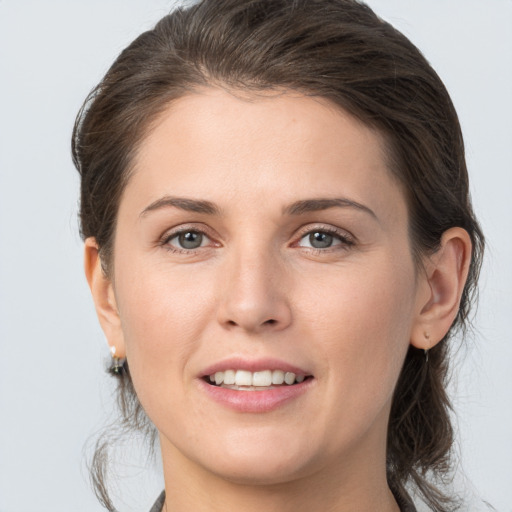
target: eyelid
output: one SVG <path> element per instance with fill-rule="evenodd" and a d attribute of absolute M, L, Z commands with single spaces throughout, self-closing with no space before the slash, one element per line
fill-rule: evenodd
<path fill-rule="evenodd" d="M 213 231 L 207 226 L 201 223 L 188 223 L 178 225 L 165 231 L 158 239 L 158 245 L 172 247 L 172 251 L 182 252 L 190 254 L 200 249 L 205 249 L 212 246 L 217 247 L 222 245 L 211 232 Z M 316 223 L 312 223 L 305 226 L 301 227 L 294 237 L 294 241 L 291 245 L 300 247 L 298 244 L 305 236 L 314 232 L 325 232 L 338 238 L 341 242 L 341 246 L 347 246 L 354 245 L 357 241 L 356 237 L 346 230 L 330 225 Z M 169 244 L 170 240 L 181 234 L 191 231 L 200 233 L 208 239 L 210 243 L 208 245 L 194 249 L 182 249 L 178 247 L 174 247 Z M 332 248 L 323 249 L 309 248 L 310 249 L 325 252 Z M 308 247 L 303 248 L 308 249 Z"/>
<path fill-rule="evenodd" d="M 191 223 L 186 224 L 182 224 L 166 230 L 158 239 L 158 245 L 165 246 L 177 252 L 192 253 L 200 249 L 206 249 L 212 242 L 216 246 L 221 246 L 215 239 L 211 232 L 212 230 L 203 224 Z M 209 240 L 210 244 L 194 249 L 187 249 L 171 246 L 169 243 L 170 240 L 185 232 L 196 232 L 201 234 Z"/>
<path fill-rule="evenodd" d="M 300 229 L 292 245 L 294 247 L 300 247 L 307 250 L 321 253 L 325 253 L 330 251 L 343 250 L 356 244 L 357 240 L 351 233 L 346 230 L 329 225 L 321 224 L 308 224 Z M 340 242 L 340 243 L 327 248 L 317 248 L 299 245 L 301 240 L 306 236 L 315 232 L 322 232 L 336 237 Z"/>
<path fill-rule="evenodd" d="M 201 244 L 199 247 L 188 249 L 181 247 L 175 247 L 176 249 L 185 251 L 190 252 L 204 247 L 209 244 L 205 243 L 205 242 L 211 241 L 207 234 L 196 230 L 189 229 L 187 230 L 177 232 L 168 236 L 165 243 L 174 247 L 170 242 L 171 240 L 178 239 L 182 234 L 187 233 L 196 233 L 202 236 Z"/>
<path fill-rule="evenodd" d="M 325 232 L 340 237 L 341 239 L 348 240 L 354 243 L 356 242 L 356 237 L 346 230 L 331 225 L 321 224 L 316 224 L 314 223 L 301 227 L 296 236 L 300 239 L 306 235 L 316 231 L 317 232 Z"/>

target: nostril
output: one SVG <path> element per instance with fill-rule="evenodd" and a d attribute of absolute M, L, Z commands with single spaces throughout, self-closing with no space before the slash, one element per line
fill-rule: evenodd
<path fill-rule="evenodd" d="M 277 322 L 278 321 L 274 319 L 270 319 L 263 322 L 262 325 L 275 325 Z M 238 323 L 232 320 L 228 320 L 227 323 L 228 325 L 233 326 L 237 326 L 238 324 Z"/>

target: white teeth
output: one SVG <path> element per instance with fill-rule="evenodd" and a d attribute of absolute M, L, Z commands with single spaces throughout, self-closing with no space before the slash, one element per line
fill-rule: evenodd
<path fill-rule="evenodd" d="M 234 370 L 226 370 L 224 373 L 224 384 L 230 385 L 234 385 L 235 383 L 236 378 L 236 374 Z"/>
<path fill-rule="evenodd" d="M 286 384 L 290 385 L 294 383 L 296 375 L 292 372 L 286 372 L 284 376 L 284 380 Z"/>
<path fill-rule="evenodd" d="M 306 379 L 305 375 L 297 375 L 292 372 L 285 372 L 281 370 L 265 370 L 254 372 L 243 370 L 230 370 L 220 371 L 209 376 L 210 383 L 214 383 L 218 386 L 223 385 L 238 389 L 240 387 L 247 388 L 251 387 L 264 389 L 276 385 L 300 383 Z"/>
<path fill-rule="evenodd" d="M 252 385 L 255 386 L 270 386 L 272 383 L 272 373 L 269 369 L 264 371 L 254 372 L 253 376 L 252 377 Z"/>
<path fill-rule="evenodd" d="M 226 385 L 224 384 L 220 386 L 229 389 L 240 391 L 265 391 L 271 389 L 275 389 L 272 387 L 266 387 L 268 386 L 262 387 L 246 386 Z"/>
<path fill-rule="evenodd" d="M 284 372 L 280 370 L 274 370 L 272 373 L 272 384 L 276 385 L 280 385 L 283 384 L 284 380 Z"/>
<path fill-rule="evenodd" d="M 248 371 L 241 370 L 237 370 L 236 372 L 235 379 L 235 384 L 238 386 L 252 386 L 252 372 Z"/>

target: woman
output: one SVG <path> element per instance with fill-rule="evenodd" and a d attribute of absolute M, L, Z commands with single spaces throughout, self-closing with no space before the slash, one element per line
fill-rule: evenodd
<path fill-rule="evenodd" d="M 439 485 L 450 476 L 453 435 L 445 386 L 449 337 L 466 322 L 481 260 L 484 240 L 470 204 L 462 138 L 455 111 L 443 84 L 416 48 L 403 36 L 365 6 L 351 0 L 207 0 L 173 13 L 126 48 L 88 99 L 78 116 L 73 137 L 74 162 L 82 178 L 80 218 L 85 245 L 85 267 L 99 319 L 113 353 L 112 372 L 118 379 L 123 422 L 159 435 L 166 488 L 153 510 L 329 510 L 415 511 L 411 496 L 420 496 L 433 510 L 456 510 L 458 501 Z M 114 510 L 102 479 L 105 445 L 99 444 L 95 462 L 96 492 L 109 510 Z"/>

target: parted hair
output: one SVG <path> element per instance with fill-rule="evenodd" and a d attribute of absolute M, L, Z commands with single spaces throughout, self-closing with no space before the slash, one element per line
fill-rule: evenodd
<path fill-rule="evenodd" d="M 386 145 L 388 167 L 404 191 L 408 207 L 410 241 L 419 273 L 422 259 L 438 249 L 443 232 L 455 225 L 466 229 L 472 241 L 472 261 L 456 320 L 443 340 L 429 351 L 428 362 L 422 352 L 410 346 L 394 393 L 387 436 L 387 479 L 396 495 L 406 495 L 406 488 L 413 488 L 434 511 L 457 510 L 457 501 L 442 485 L 451 477 L 454 439 L 449 400 L 446 389 L 449 370 L 450 342 L 456 329 L 466 334 L 483 253 L 484 239 L 471 207 L 463 140 L 455 109 L 444 85 L 422 54 L 405 36 L 375 14 L 368 6 L 355 0 L 205 0 L 178 8 L 160 20 L 153 29 L 138 36 L 117 58 L 100 83 L 90 93 L 77 116 L 72 137 L 73 161 L 81 176 L 80 223 L 82 238 L 96 237 L 104 271 L 108 277 L 112 272 L 115 226 L 121 195 L 130 177 L 134 155 L 160 113 L 176 99 L 203 87 L 220 87 L 246 93 L 290 90 L 328 100 L 383 135 Z M 121 428 L 143 430 L 154 440 L 154 429 L 146 417 L 132 386 L 128 360 L 123 372 L 117 373 Z M 110 439 L 107 431 L 98 441 L 90 469 L 97 496 L 108 510 L 115 511 L 106 483 Z"/>

